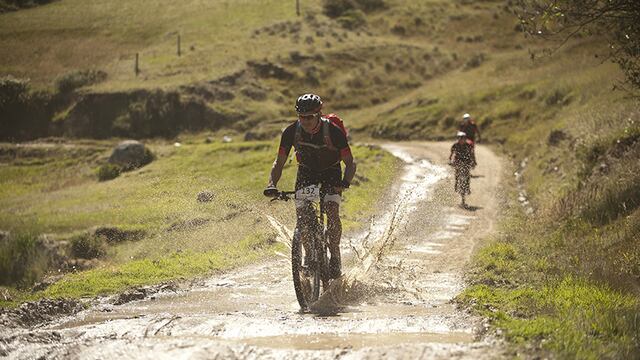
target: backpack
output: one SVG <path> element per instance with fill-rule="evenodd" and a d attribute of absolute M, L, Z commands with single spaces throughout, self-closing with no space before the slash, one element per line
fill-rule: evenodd
<path fill-rule="evenodd" d="M 339 128 L 347 138 L 348 132 L 344 125 L 343 121 L 334 113 L 330 114 L 321 117 L 321 123 L 324 143 L 327 148 L 333 151 L 337 150 L 333 144 L 330 135 L 330 127 L 332 123 Z M 298 121 L 296 128 L 294 139 L 294 148 L 297 150 L 302 138 L 302 129 Z"/>

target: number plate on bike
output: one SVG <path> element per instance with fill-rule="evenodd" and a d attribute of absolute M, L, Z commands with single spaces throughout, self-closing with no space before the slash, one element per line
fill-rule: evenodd
<path fill-rule="evenodd" d="M 320 197 L 320 186 L 316 185 L 313 185 L 297 190 L 295 195 L 295 199 L 300 200 L 315 201 L 319 201 Z"/>

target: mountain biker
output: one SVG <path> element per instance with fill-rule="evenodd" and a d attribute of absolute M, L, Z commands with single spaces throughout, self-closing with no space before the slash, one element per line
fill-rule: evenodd
<path fill-rule="evenodd" d="M 461 195 L 462 199 L 462 205 L 466 207 L 465 198 L 466 195 L 470 194 L 470 169 L 476 165 L 475 157 L 472 143 L 468 141 L 466 133 L 459 131 L 456 135 L 458 140 L 452 145 L 448 163 L 453 166 L 455 170 L 455 183 L 454 187 L 455 191 Z"/>
<path fill-rule="evenodd" d="M 476 133 L 478 138 L 477 141 L 479 144 L 481 141 L 481 135 L 479 130 L 475 122 L 471 117 L 469 113 L 464 113 L 462 122 L 460 125 L 458 130 L 465 133 L 470 141 L 474 143 L 476 142 Z"/>
<path fill-rule="evenodd" d="M 323 117 L 321 110 L 323 103 L 320 97 L 314 94 L 304 94 L 297 98 L 295 109 L 299 119 L 288 126 L 282 133 L 277 157 L 272 167 L 268 184 L 264 192 L 265 196 L 275 196 L 277 192 L 277 185 L 291 148 L 293 145 L 298 163 L 297 177 L 295 187 L 296 191 L 311 185 L 320 184 L 320 192 L 326 209 L 328 246 L 331 256 L 329 263 L 330 272 L 329 277 L 334 279 L 341 276 L 341 270 L 340 243 L 342 228 L 339 212 L 342 190 L 349 188 L 356 171 L 356 165 L 350 149 L 346 135 L 340 127 Z M 315 214 L 314 210 L 309 202 L 296 200 L 296 210 L 297 218 L 296 231 L 300 231 L 301 239 L 309 239 L 313 231 L 312 226 Z M 341 160 L 346 165 L 342 176 Z M 303 242 L 303 246 L 307 249 L 308 242 Z"/>

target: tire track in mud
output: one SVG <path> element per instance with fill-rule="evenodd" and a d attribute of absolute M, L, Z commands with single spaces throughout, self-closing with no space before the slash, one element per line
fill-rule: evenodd
<path fill-rule="evenodd" d="M 314 307 L 327 315 L 300 313 L 291 282 L 289 257 L 284 254 L 276 259 L 209 279 L 187 291 L 158 293 L 155 297 L 118 306 L 104 304 L 37 329 L 25 329 L 0 339 L 0 354 L 14 358 L 108 358 L 117 356 L 127 358 L 221 358 L 242 359 L 265 358 L 378 358 L 382 356 L 396 358 L 494 358 L 501 355 L 494 341 L 480 338 L 477 331 L 479 322 L 455 307 L 450 301 L 463 287 L 463 269 L 477 241 L 491 230 L 497 207 L 495 197 L 501 162 L 486 148 L 478 147 L 479 168 L 477 177 L 472 180 L 472 194 L 469 200 L 475 211 L 465 211 L 453 205 L 459 200 L 451 192 L 451 175 L 445 164 L 449 144 L 439 143 L 386 144 L 386 149 L 405 160 L 405 171 L 394 186 L 387 212 L 372 220 L 369 232 L 343 240 L 346 276 L 335 281 Z M 290 230 L 272 220 L 284 240 L 290 236 Z"/>

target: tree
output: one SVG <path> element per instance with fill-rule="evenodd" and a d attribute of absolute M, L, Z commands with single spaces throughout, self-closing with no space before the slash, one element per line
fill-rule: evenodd
<path fill-rule="evenodd" d="M 535 37 L 559 41 L 561 46 L 570 39 L 579 36 L 600 36 L 606 39 L 608 43 L 608 58 L 619 65 L 625 74 L 627 84 L 636 91 L 640 90 L 640 0 L 517 0 L 515 9 L 525 33 Z"/>

